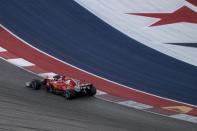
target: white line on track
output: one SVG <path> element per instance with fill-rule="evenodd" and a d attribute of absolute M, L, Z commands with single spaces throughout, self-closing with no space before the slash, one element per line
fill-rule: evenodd
<path fill-rule="evenodd" d="M 1 47 L 0 48 L 0 52 L 4 52 L 7 51 L 7 50 Z"/>
<path fill-rule="evenodd" d="M 154 108 L 152 106 L 140 103 L 134 101 L 128 100 L 126 101 L 124 101 L 118 102 L 118 104 L 130 107 L 137 109 L 143 110 L 151 108 Z"/>
<path fill-rule="evenodd" d="M 96 96 L 97 95 L 103 95 L 107 94 L 107 93 L 100 90 L 97 90 Z"/>
<path fill-rule="evenodd" d="M 171 115 L 170 117 L 178 119 L 187 121 L 195 123 L 197 123 L 197 117 L 185 114 L 177 114 L 175 115 Z"/>
<path fill-rule="evenodd" d="M 40 76 L 46 78 L 47 77 L 51 78 L 56 75 L 58 75 L 56 73 L 52 72 L 46 72 L 48 73 L 43 73 L 37 74 Z"/>
<path fill-rule="evenodd" d="M 17 66 L 25 67 L 28 66 L 32 66 L 36 65 L 22 58 L 15 58 L 13 59 L 7 59 L 7 61 Z"/>

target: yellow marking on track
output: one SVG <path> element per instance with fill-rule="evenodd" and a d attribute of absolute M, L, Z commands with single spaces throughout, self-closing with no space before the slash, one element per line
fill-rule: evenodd
<path fill-rule="evenodd" d="M 185 106 L 172 106 L 170 107 L 161 107 L 164 109 L 172 111 L 179 113 L 187 113 L 191 111 L 192 109 L 193 111 L 193 108 Z"/>

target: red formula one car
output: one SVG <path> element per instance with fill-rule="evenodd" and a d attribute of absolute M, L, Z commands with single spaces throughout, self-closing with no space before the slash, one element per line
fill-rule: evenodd
<path fill-rule="evenodd" d="M 71 99 L 76 97 L 79 96 L 83 96 L 85 95 L 90 96 L 94 96 L 96 93 L 96 89 L 93 84 L 89 83 L 85 84 L 81 84 L 80 81 L 75 79 L 59 75 L 57 75 L 51 78 L 46 78 L 42 80 L 35 79 L 29 82 L 26 82 L 26 87 L 29 87 L 34 89 L 37 90 L 41 89 L 42 87 L 46 88 L 46 91 L 49 92 L 62 95 L 63 96 L 67 99 Z"/>

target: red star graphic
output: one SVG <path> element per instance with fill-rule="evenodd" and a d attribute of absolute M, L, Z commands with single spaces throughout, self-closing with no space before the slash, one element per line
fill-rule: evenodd
<path fill-rule="evenodd" d="M 171 24 L 177 23 L 184 22 L 190 23 L 197 24 L 197 13 L 189 8 L 185 6 L 182 6 L 184 7 L 180 8 L 174 12 L 170 13 L 129 13 L 127 14 L 134 15 L 145 16 L 147 17 L 160 18 L 160 20 L 150 26 L 158 26 L 162 25 Z"/>

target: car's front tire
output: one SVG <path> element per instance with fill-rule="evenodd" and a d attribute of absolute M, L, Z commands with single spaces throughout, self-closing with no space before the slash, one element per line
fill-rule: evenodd
<path fill-rule="evenodd" d="M 42 84 L 43 83 L 39 80 L 36 79 L 32 81 L 30 85 L 32 89 L 37 90 L 39 90 L 41 88 Z"/>

